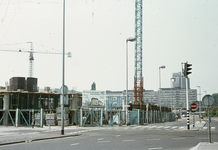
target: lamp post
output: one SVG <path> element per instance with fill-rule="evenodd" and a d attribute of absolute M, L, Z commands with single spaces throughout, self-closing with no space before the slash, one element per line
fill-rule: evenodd
<path fill-rule="evenodd" d="M 65 94 L 64 88 L 64 84 L 65 68 L 65 54 L 64 56 L 65 52 L 65 0 L 63 0 L 63 66 L 62 70 L 63 68 L 62 77 L 62 87 L 61 94 L 62 98 L 61 109 L 61 119 L 62 117 L 61 122 L 61 135 L 64 135 L 64 92 Z"/>
<path fill-rule="evenodd" d="M 159 69 L 159 96 L 160 108 L 160 112 L 161 110 L 161 74 L 160 69 L 163 69 L 167 67 L 164 66 L 160 66 Z"/>
<path fill-rule="evenodd" d="M 172 93 L 172 83 L 171 86 L 171 110 L 173 110 L 172 101 L 173 98 Z M 177 79 L 173 77 L 171 78 L 170 79 L 170 84 L 172 79 L 174 80 Z"/>
<path fill-rule="evenodd" d="M 199 105 L 200 117 L 201 115 L 201 87 L 200 86 L 196 86 L 199 88 L 199 95 L 198 93 L 199 97 Z"/>
<path fill-rule="evenodd" d="M 133 42 L 137 39 L 131 37 L 127 39 L 126 40 L 126 104 L 127 106 L 128 95 L 128 41 Z M 126 126 L 127 124 L 127 107 L 126 108 Z M 124 109 L 124 100 L 123 102 L 123 111 Z"/>

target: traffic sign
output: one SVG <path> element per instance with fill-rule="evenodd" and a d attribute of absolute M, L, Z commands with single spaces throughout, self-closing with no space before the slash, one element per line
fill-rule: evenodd
<path fill-rule="evenodd" d="M 210 95 L 205 95 L 202 100 L 203 104 L 207 106 L 212 105 L 213 105 L 214 101 L 214 98 Z"/>
<path fill-rule="evenodd" d="M 191 104 L 191 109 L 196 109 L 197 107 L 198 106 L 194 103 Z"/>

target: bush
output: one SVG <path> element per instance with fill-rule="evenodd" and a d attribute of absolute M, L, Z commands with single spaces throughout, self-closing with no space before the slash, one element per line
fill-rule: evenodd
<path fill-rule="evenodd" d="M 209 115 L 210 113 L 211 117 L 218 117 L 218 107 L 215 107 L 211 109 L 210 110 Z M 207 117 L 208 117 L 208 112 L 207 112 L 202 116 Z"/>

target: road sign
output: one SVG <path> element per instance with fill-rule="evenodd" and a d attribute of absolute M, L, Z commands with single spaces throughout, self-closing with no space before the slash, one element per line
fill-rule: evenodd
<path fill-rule="evenodd" d="M 197 107 L 198 106 L 194 103 L 191 104 L 191 109 L 196 109 Z"/>
<path fill-rule="evenodd" d="M 61 95 L 63 92 L 64 95 L 68 93 L 68 88 L 65 84 L 64 87 L 64 94 L 63 91 L 63 85 L 60 90 L 61 90 Z"/>
<path fill-rule="evenodd" d="M 214 101 L 214 98 L 210 95 L 205 95 L 202 100 L 203 104 L 207 106 L 212 105 L 213 105 Z"/>

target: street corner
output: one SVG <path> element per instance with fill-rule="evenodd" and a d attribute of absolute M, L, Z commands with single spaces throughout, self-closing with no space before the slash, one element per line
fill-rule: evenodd
<path fill-rule="evenodd" d="M 201 143 L 197 143 L 199 144 L 194 147 L 189 150 L 217 150 L 218 144 L 218 142 L 209 143 L 207 142 L 199 142 Z"/>

